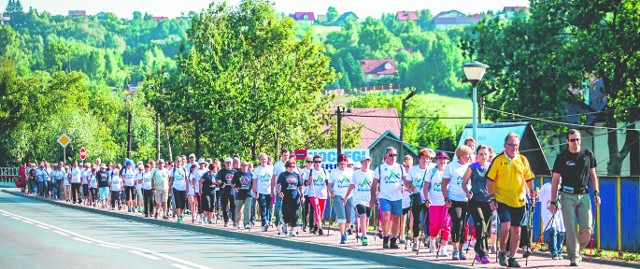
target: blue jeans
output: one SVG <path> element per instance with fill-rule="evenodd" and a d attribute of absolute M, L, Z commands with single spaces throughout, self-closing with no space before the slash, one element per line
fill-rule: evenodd
<path fill-rule="evenodd" d="M 555 228 L 551 227 L 547 232 L 547 243 L 549 247 L 550 252 L 552 255 L 552 257 L 557 257 L 562 256 L 562 248 L 564 240 L 566 236 L 566 232 L 558 232 Z"/>
<path fill-rule="evenodd" d="M 281 222 L 281 214 L 282 204 L 282 200 L 281 198 L 277 196 L 276 199 L 275 203 L 275 207 L 274 211 L 276 216 L 275 215 L 275 220 L 276 224 L 280 224 Z"/>
<path fill-rule="evenodd" d="M 46 191 L 45 190 L 46 185 L 45 181 L 38 181 L 38 186 L 37 188 L 39 196 L 44 196 Z"/>
<path fill-rule="evenodd" d="M 264 226 L 269 222 L 271 221 L 273 214 L 272 207 L 271 203 L 272 203 L 271 195 L 259 194 L 260 211 L 261 217 L 262 226 Z"/>

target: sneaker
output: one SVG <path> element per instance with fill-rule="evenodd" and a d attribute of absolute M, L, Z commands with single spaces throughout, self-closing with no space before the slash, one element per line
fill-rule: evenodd
<path fill-rule="evenodd" d="M 571 260 L 570 265 L 571 266 L 578 266 L 580 265 L 580 261 L 578 260 Z"/>
<path fill-rule="evenodd" d="M 406 240 L 400 237 L 399 239 L 398 237 L 398 242 L 401 244 L 405 244 L 406 242 Z"/>
<path fill-rule="evenodd" d="M 237 222 L 233 222 L 233 226 L 234 228 L 238 228 L 239 226 Z"/>
<path fill-rule="evenodd" d="M 459 259 L 462 260 L 466 260 L 466 257 L 462 251 L 460 251 L 458 252 L 459 256 Z"/>
<path fill-rule="evenodd" d="M 283 224 L 282 229 L 283 234 L 287 234 L 287 228 L 285 224 L 284 226 Z"/>
<path fill-rule="evenodd" d="M 445 257 L 449 255 L 447 249 L 447 247 L 445 246 L 441 246 L 440 249 L 440 253 L 437 255 L 441 257 Z"/>
<path fill-rule="evenodd" d="M 155 212 L 154 217 L 156 219 L 158 219 L 158 212 Z"/>
<path fill-rule="evenodd" d="M 418 250 L 418 243 L 414 242 L 412 244 L 412 250 L 413 252 L 417 252 Z"/>
<path fill-rule="evenodd" d="M 398 240 L 395 238 L 391 238 L 389 247 L 391 248 L 389 249 L 398 249 L 400 248 L 396 242 Z"/>
<path fill-rule="evenodd" d="M 368 240 L 366 236 L 362 236 L 364 237 L 361 237 L 361 240 L 362 246 L 367 246 L 368 244 Z"/>
<path fill-rule="evenodd" d="M 182 223 L 183 220 L 182 217 L 178 217 L 177 219 L 177 223 Z"/>
<path fill-rule="evenodd" d="M 289 232 L 289 237 L 295 237 L 295 235 L 293 230 L 292 228 Z"/>
<path fill-rule="evenodd" d="M 456 249 L 454 249 L 452 253 L 452 260 L 460 260 L 459 255 L 459 251 Z"/>
<path fill-rule="evenodd" d="M 378 230 L 378 234 L 377 234 L 380 239 L 383 239 L 384 235 L 383 237 L 382 230 Z"/>
<path fill-rule="evenodd" d="M 228 227 L 228 222 L 225 222 L 223 226 L 224 227 Z"/>
<path fill-rule="evenodd" d="M 482 257 L 480 262 L 482 263 L 480 264 L 489 264 L 490 262 L 490 261 L 489 257 L 485 255 L 485 256 Z"/>
<path fill-rule="evenodd" d="M 389 243 L 389 237 L 385 237 L 387 236 L 383 237 L 383 249 L 386 249 L 390 248 Z"/>
<path fill-rule="evenodd" d="M 244 229 L 248 229 L 246 230 L 250 229 L 250 225 L 249 224 L 245 224 L 244 227 Z"/>
<path fill-rule="evenodd" d="M 508 264 L 507 267 L 514 267 L 519 268 L 521 267 L 517 261 L 514 257 L 510 257 L 508 260 Z"/>
<path fill-rule="evenodd" d="M 435 241 L 435 239 L 430 239 L 429 242 L 429 253 L 435 253 L 436 251 L 435 244 L 436 246 Z"/>
<path fill-rule="evenodd" d="M 475 258 L 475 262 L 476 262 L 480 263 L 481 261 L 481 259 L 479 255 L 476 255 Z"/>
<path fill-rule="evenodd" d="M 528 258 L 532 253 L 531 248 L 530 248 L 526 246 L 522 248 L 523 258 Z"/>
<path fill-rule="evenodd" d="M 507 255 L 506 251 L 500 251 L 500 253 L 498 255 L 499 264 L 502 266 L 508 266 L 507 261 Z"/>
<path fill-rule="evenodd" d="M 323 229 L 321 228 L 319 229 L 318 230 L 318 235 L 323 235 Z"/>
<path fill-rule="evenodd" d="M 351 228 L 347 228 L 346 231 L 348 235 L 352 235 L 353 233 Z"/>
<path fill-rule="evenodd" d="M 342 234 L 341 237 L 340 244 L 346 244 L 347 238 L 348 237 L 344 234 Z"/>
<path fill-rule="evenodd" d="M 307 232 L 307 227 L 305 226 L 303 226 L 303 232 Z"/>

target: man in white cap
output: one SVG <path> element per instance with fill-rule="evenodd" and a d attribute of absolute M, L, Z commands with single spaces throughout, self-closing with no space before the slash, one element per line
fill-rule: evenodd
<path fill-rule="evenodd" d="M 190 171 L 191 166 L 194 165 L 197 167 L 198 167 L 198 163 L 196 161 L 196 157 L 194 153 L 190 153 L 192 154 L 189 154 L 188 160 L 184 167 L 187 170 L 185 171 Z"/>

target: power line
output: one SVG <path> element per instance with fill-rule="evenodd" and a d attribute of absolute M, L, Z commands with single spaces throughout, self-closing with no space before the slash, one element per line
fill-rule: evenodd
<path fill-rule="evenodd" d="M 406 116 L 403 118 L 408 119 L 449 119 L 453 120 L 468 119 L 474 119 L 471 117 L 449 117 L 429 116 Z M 350 114 L 346 114 L 345 117 L 352 117 L 373 118 L 392 118 L 397 119 L 402 118 L 399 116 L 395 116 L 375 115 L 366 115 Z M 336 114 L 331 114 L 334 115 Z"/>
<path fill-rule="evenodd" d="M 614 130 L 618 130 L 619 128 L 610 127 L 598 126 L 586 125 L 571 123 L 557 121 L 547 120 L 542 118 L 538 118 L 526 116 L 501 110 L 485 107 L 486 109 L 497 112 L 509 115 L 527 119 L 537 121 L 545 122 L 555 124 L 572 126 L 576 126 L 588 128 L 601 129 Z M 629 130 L 640 131 L 640 129 L 626 129 Z"/>

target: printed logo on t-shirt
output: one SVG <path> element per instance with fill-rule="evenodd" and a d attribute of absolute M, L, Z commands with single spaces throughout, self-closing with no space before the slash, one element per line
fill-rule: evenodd
<path fill-rule="evenodd" d="M 260 177 L 260 181 L 263 182 L 269 182 L 271 180 L 271 176 L 267 173 L 266 172 Z"/>
<path fill-rule="evenodd" d="M 371 187 L 371 181 L 370 183 L 366 177 L 361 183 L 357 185 L 358 189 L 358 191 L 370 191 Z"/>
<path fill-rule="evenodd" d="M 463 178 L 459 176 L 457 176 L 456 183 L 457 185 L 461 185 L 463 181 Z"/>
<path fill-rule="evenodd" d="M 441 185 L 441 183 L 435 183 L 430 186 L 432 186 L 432 190 L 438 192 L 442 190 Z"/>
<path fill-rule="evenodd" d="M 343 175 L 341 179 L 337 182 L 336 186 L 339 188 L 348 188 L 350 184 L 349 179 L 345 176 Z"/>
<path fill-rule="evenodd" d="M 389 175 L 384 178 L 386 184 L 387 183 L 397 183 L 399 181 L 400 177 L 400 175 L 393 172 L 395 171 L 391 170 L 389 173 Z M 385 171 L 387 170 L 385 167 Z"/>
<path fill-rule="evenodd" d="M 230 173 L 226 175 L 226 179 L 228 183 L 229 182 L 232 180 L 233 176 L 234 175 Z"/>
<path fill-rule="evenodd" d="M 297 178 L 293 176 L 288 176 L 286 179 L 286 180 L 288 184 L 287 189 L 289 190 L 293 190 L 297 188 L 297 183 L 296 185 L 297 179 Z"/>
<path fill-rule="evenodd" d="M 576 165 L 574 161 L 570 160 L 566 162 L 566 166 L 571 167 L 575 166 Z"/>
<path fill-rule="evenodd" d="M 325 181 L 322 177 L 322 175 L 318 175 L 316 179 L 314 181 L 314 185 L 317 186 L 323 186 L 325 185 Z"/>
<path fill-rule="evenodd" d="M 244 176 L 243 175 L 240 179 L 241 185 L 242 183 L 241 189 L 249 189 L 250 187 L 250 179 L 248 177 Z"/>

